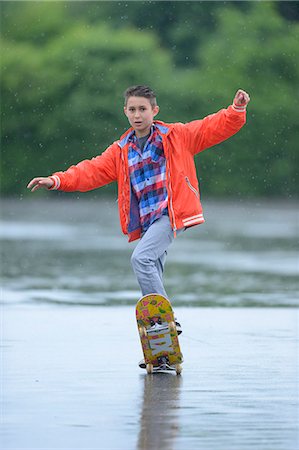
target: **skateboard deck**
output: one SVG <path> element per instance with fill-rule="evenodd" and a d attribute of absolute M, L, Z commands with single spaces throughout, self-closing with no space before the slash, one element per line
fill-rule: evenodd
<path fill-rule="evenodd" d="M 157 294 L 150 294 L 142 297 L 137 303 L 136 308 L 136 319 L 147 372 L 150 373 L 161 371 L 170 370 L 176 371 L 177 374 L 180 374 L 182 370 L 181 364 L 183 361 L 183 356 L 181 352 L 171 303 L 164 296 Z"/>

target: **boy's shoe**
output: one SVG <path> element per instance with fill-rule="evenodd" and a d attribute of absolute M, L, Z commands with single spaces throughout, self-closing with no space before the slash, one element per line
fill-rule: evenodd
<path fill-rule="evenodd" d="M 177 333 L 179 336 L 182 332 L 181 324 L 178 322 L 177 323 L 177 319 L 175 319 L 176 329 L 177 329 Z"/>
<path fill-rule="evenodd" d="M 139 367 L 143 369 L 147 369 L 146 368 L 145 360 L 143 358 L 139 363 Z"/>

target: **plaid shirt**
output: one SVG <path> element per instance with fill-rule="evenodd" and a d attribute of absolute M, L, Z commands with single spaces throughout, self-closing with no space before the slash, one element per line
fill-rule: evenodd
<path fill-rule="evenodd" d="M 137 199 L 139 207 L 140 222 L 142 227 L 142 231 L 145 232 L 153 222 L 167 212 L 167 205 L 168 197 L 166 185 L 166 162 L 163 149 L 162 138 L 159 134 L 157 128 L 153 125 L 151 130 L 151 134 L 148 139 L 142 151 L 138 148 L 138 141 L 134 131 L 129 138 L 129 143 L 128 160 L 130 179 L 133 192 Z"/>

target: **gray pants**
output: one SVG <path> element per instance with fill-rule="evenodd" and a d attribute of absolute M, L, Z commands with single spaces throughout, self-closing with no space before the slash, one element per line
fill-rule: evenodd
<path fill-rule="evenodd" d="M 143 296 L 151 293 L 156 293 L 161 294 L 167 297 L 163 284 L 163 273 L 168 247 L 172 243 L 174 236 L 168 215 L 163 215 L 162 217 L 154 222 L 141 238 L 132 254 L 131 263 L 141 289 Z"/>

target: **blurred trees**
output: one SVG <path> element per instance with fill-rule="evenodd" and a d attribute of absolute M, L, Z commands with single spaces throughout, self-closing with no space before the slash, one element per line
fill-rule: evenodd
<path fill-rule="evenodd" d="M 249 191 L 254 195 L 259 194 L 280 196 L 291 195 L 298 189 L 296 185 L 299 163 L 298 145 L 299 141 L 298 112 L 299 101 L 299 26 L 288 24 L 276 13 L 271 3 L 266 2 L 245 13 L 232 8 L 219 11 L 219 23 L 212 40 L 205 42 L 198 56 L 204 69 L 194 81 L 205 87 L 205 98 L 213 97 L 218 105 L 225 104 L 225 100 L 236 87 L 236 82 L 250 93 L 252 100 L 248 109 L 248 125 L 235 139 L 232 146 L 230 141 L 223 144 L 217 165 L 217 172 L 226 173 L 231 181 L 228 185 L 219 178 L 219 185 L 213 188 L 221 194 L 227 190 L 232 193 L 233 185 L 237 188 L 236 192 L 246 196 Z M 207 164 L 204 171 L 211 172 L 215 160 L 208 151 L 202 162 Z M 218 77 L 214 76 L 218 64 Z M 214 184 L 214 180 L 209 180 L 208 184 Z"/>
<path fill-rule="evenodd" d="M 150 84 L 157 92 L 161 111 L 159 118 L 166 121 L 187 121 L 202 117 L 228 105 L 237 89 L 241 87 L 250 93 L 252 100 L 248 109 L 248 123 L 238 135 L 198 157 L 197 162 L 204 193 L 247 197 L 263 195 L 292 197 L 296 192 L 299 132 L 298 127 L 299 25 L 296 20 L 289 21 L 283 15 L 279 4 L 267 2 L 81 2 L 2 2 L 1 73 L 2 136 L 2 193 L 9 194 L 24 192 L 27 181 L 34 176 L 47 175 L 55 170 L 63 170 L 71 164 L 98 154 L 121 135 L 128 125 L 123 112 L 123 91 L 131 84 Z M 284 6 L 284 10 L 289 16 L 290 10 Z"/>

